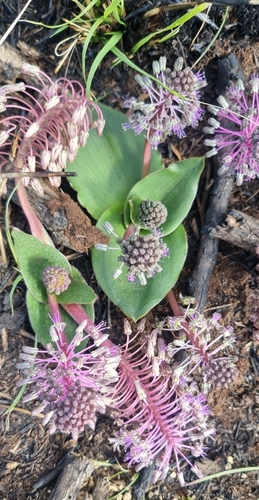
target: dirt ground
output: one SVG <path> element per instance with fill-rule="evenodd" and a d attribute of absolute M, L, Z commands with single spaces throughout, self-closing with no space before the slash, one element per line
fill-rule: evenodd
<path fill-rule="evenodd" d="M 101 462 L 79 493 L 78 500 L 107 500 L 126 488 L 135 477 L 134 469 L 128 470 L 122 455 L 115 454 L 108 440 L 112 433 L 113 421 L 106 416 L 99 417 L 95 431 L 86 429 L 76 445 L 69 436 L 58 434 L 50 436 L 37 418 L 31 416 L 32 406 L 19 402 L 11 413 L 5 413 L 17 395 L 18 372 L 15 366 L 23 345 L 34 341 L 34 335 L 27 318 L 25 302 L 25 286 L 20 282 L 13 297 L 15 312 L 13 317 L 10 308 L 10 292 L 17 273 L 6 244 L 8 263 L 0 262 L 0 328 L 1 334 L 0 355 L 1 377 L 0 409 L 1 413 L 0 498 L 4 500 L 48 500 L 60 472 L 64 459 L 71 453 Z M 239 248 L 221 241 L 217 261 L 210 283 L 206 306 L 206 315 L 215 310 L 222 314 L 224 324 L 233 326 L 236 338 L 234 353 L 240 374 L 230 388 L 219 392 L 215 391 L 209 394 L 209 402 L 216 433 L 213 440 L 208 441 L 207 456 L 198 462 L 204 476 L 221 471 L 259 466 L 259 353 L 257 344 L 251 340 L 255 328 L 249 320 L 250 289 L 255 289 L 258 258 Z M 259 44 L 259 7 L 231 7 L 225 28 L 197 67 L 205 70 L 208 86 L 204 89 L 203 100 L 209 103 L 215 101 L 217 80 L 217 60 L 231 53 L 238 57 L 245 77 L 258 72 Z M 259 500 L 259 473 L 243 471 L 180 489 L 173 461 L 166 481 L 153 485 L 147 484 L 147 488 L 131 487 L 117 496 L 117 500 Z M 196 18 L 170 41 L 146 47 L 137 54 L 135 61 L 145 70 L 151 71 L 150 61 L 165 53 L 170 66 L 179 55 L 183 55 L 187 64 L 191 66 L 199 56 L 197 45 L 207 46 L 216 32 L 207 22 L 196 39 L 196 51 L 189 47 L 202 22 Z M 52 76 L 57 60 L 54 51 L 56 42 L 46 29 L 37 30 L 30 25 L 19 23 L 7 40 L 18 52 L 18 56 L 38 65 Z M 122 64 L 111 70 L 112 56 L 107 56 L 93 81 L 96 97 L 106 97 L 104 102 L 122 111 L 124 95 L 138 94 L 133 71 Z M 189 238 L 189 252 L 184 269 L 175 288 L 175 293 L 187 294 L 190 278 L 196 262 L 200 240 L 201 219 L 209 202 L 209 197 L 202 211 L 196 201 L 184 224 Z M 229 199 L 229 209 L 233 208 L 259 219 L 259 179 L 234 188 Z M 177 14 L 166 12 L 146 21 L 139 13 L 129 19 L 123 46 L 125 52 L 133 44 L 138 32 L 143 36 L 150 30 L 155 30 L 172 20 Z M 47 24 L 58 24 L 59 18 L 71 15 L 73 3 L 69 1 L 62 3 L 53 1 L 41 7 L 34 0 L 28 10 L 28 18 L 37 20 L 44 18 Z M 114 337 L 120 339 L 123 322 L 123 314 L 108 301 L 100 289 L 95 285 L 99 298 L 96 304 L 96 320 L 106 320 Z M 183 140 L 169 140 L 161 150 L 168 157 L 168 151 L 179 151 L 182 157 L 205 154 L 202 131 L 198 129 Z M 0 36 L 4 33 L 24 2 L 13 1 L 0 3 Z M 87 279 L 93 277 L 89 255 L 80 254 L 73 262 Z M 67 76 L 80 77 L 80 46 L 67 66 L 61 69 L 61 73 L 67 71 Z M 11 204 L 11 223 L 26 230 L 26 223 L 18 206 Z M 213 5 L 209 17 L 219 26 L 225 8 Z M 170 309 L 166 299 L 152 311 L 153 317 L 169 314 Z M 127 13 L 132 13 L 145 2 L 125 2 Z M 186 481 L 193 482 L 196 478 L 186 466 L 184 470 Z M 11 62 L 5 73 L 1 70 L 1 84 L 7 83 Z M 197 197 L 204 199 L 204 172 Z M 4 224 L 4 204 L 3 200 L 0 222 Z M 150 8 L 156 6 L 156 1 L 149 1 Z"/>

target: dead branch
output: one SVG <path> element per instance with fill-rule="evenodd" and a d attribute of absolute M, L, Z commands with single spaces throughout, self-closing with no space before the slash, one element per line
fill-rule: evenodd
<path fill-rule="evenodd" d="M 258 248 L 259 244 L 259 220 L 255 219 L 255 218 L 234 209 L 232 209 L 225 219 L 224 225 L 220 225 L 216 227 L 211 229 L 211 236 L 225 241 L 233 245 L 237 246 L 254 255 L 259 258 L 259 255 L 256 249 Z"/>
<path fill-rule="evenodd" d="M 58 480 L 50 495 L 49 500 L 76 500 L 77 496 L 85 481 L 91 476 L 94 469 L 93 463 L 84 457 L 77 457 L 73 455 L 69 455 L 67 458 L 66 463 Z"/>

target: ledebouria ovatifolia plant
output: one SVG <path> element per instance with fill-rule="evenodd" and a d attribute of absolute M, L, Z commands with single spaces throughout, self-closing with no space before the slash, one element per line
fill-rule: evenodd
<path fill-rule="evenodd" d="M 149 172 L 151 157 L 151 148 L 157 149 L 158 145 L 164 141 L 170 135 L 175 135 L 179 137 L 186 137 L 186 127 L 190 126 L 196 128 L 204 112 L 200 104 L 200 89 L 207 85 L 203 72 L 194 73 L 189 67 L 183 68 L 183 58 L 179 57 L 175 62 L 173 71 L 166 67 L 166 56 L 161 56 L 159 61 L 153 61 L 153 72 L 157 80 L 156 82 L 145 76 L 139 75 L 135 77 L 142 89 L 142 93 L 147 94 L 150 102 L 140 101 L 134 97 L 124 100 L 124 106 L 134 112 L 128 118 L 129 121 L 123 125 L 125 130 L 132 129 L 138 134 L 145 132 L 146 140 L 143 157 L 143 169 L 142 176 L 145 177 Z"/>
<path fill-rule="evenodd" d="M 222 165 L 219 171 L 219 174 L 228 170 L 235 173 L 237 185 L 241 185 L 243 181 L 249 181 L 259 176 L 259 149 L 258 145 L 259 135 L 258 131 L 259 121 L 259 75 L 252 75 L 247 90 L 240 78 L 237 84 L 228 89 L 225 97 L 219 95 L 218 100 L 219 106 L 208 106 L 208 110 L 216 117 L 209 118 L 208 122 L 210 126 L 203 127 L 204 133 L 213 135 L 213 139 L 205 139 L 205 145 L 210 146 L 212 149 L 206 153 L 206 157 L 210 157 L 215 155 L 221 150 L 221 161 Z"/>
<path fill-rule="evenodd" d="M 211 385 L 217 390 L 228 386 L 238 373 L 232 357 L 227 355 L 218 357 L 220 351 L 232 347 L 234 340 L 232 329 L 219 324 L 220 314 L 215 314 L 208 320 L 202 315 L 190 307 L 192 301 L 187 298 L 182 301 L 188 305 L 182 316 L 168 318 L 161 322 L 151 331 L 145 330 L 145 320 L 140 322 L 135 336 L 131 339 L 131 328 L 127 320 L 125 324 L 126 344 L 121 348 L 122 356 L 119 371 L 120 375 L 114 396 L 115 404 L 112 413 L 119 428 L 113 441 L 115 447 L 121 447 L 128 449 L 126 457 L 130 464 L 137 464 L 137 470 L 150 464 L 155 464 L 153 480 L 164 479 L 167 474 L 171 457 L 175 457 L 179 480 L 183 486 L 185 480 L 179 466 L 182 459 L 188 462 L 194 472 L 201 477 L 198 467 L 192 464 L 191 457 L 204 457 L 206 447 L 204 441 L 215 432 L 208 420 L 210 412 L 206 402 L 205 395 L 201 393 L 195 381 L 195 373 L 200 370 L 206 392 Z M 173 341 L 166 344 L 162 335 L 164 330 L 172 331 Z"/>
<path fill-rule="evenodd" d="M 161 272 L 162 268 L 159 263 L 162 257 L 169 257 L 169 249 L 162 239 L 162 232 L 157 228 L 166 220 L 167 214 L 167 208 L 160 202 L 152 202 L 148 200 L 140 202 L 138 218 L 142 226 L 151 230 L 150 234 L 140 235 L 140 225 L 132 225 L 122 239 L 117 235 L 109 222 L 104 223 L 104 229 L 115 237 L 119 248 L 109 247 L 108 245 L 100 244 L 95 245 L 95 248 L 104 251 L 111 249 L 120 251 L 120 255 L 116 258 L 121 264 L 112 275 L 115 280 L 121 275 L 124 264 L 128 270 L 126 275 L 129 282 L 136 282 L 137 277 L 141 285 L 146 285 L 148 278 L 152 278 L 157 273 Z"/>
<path fill-rule="evenodd" d="M 114 179 L 114 189 L 106 200 L 108 187 L 105 174 L 105 161 L 98 165 L 102 170 L 99 180 L 96 165 L 89 160 L 90 169 L 94 170 L 96 187 L 92 188 L 85 158 L 90 213 L 99 218 L 98 224 L 101 228 L 103 223 L 120 250 L 120 266 L 116 272 L 117 255 L 112 261 L 99 261 L 94 252 L 93 260 L 98 281 L 114 270 L 116 281 L 111 276 L 106 279 L 123 299 L 122 306 L 129 302 L 128 313 L 135 319 L 141 317 L 167 293 L 176 318 L 168 318 L 153 327 L 146 328 L 144 319 L 136 328 L 136 334 L 132 334 L 130 323 L 125 321 L 125 344 L 119 347 L 112 343 L 102 323 L 96 326 L 93 320 L 94 293 L 83 280 L 79 272 L 69 264 L 63 255 L 51 246 L 52 242 L 30 207 L 23 186 L 17 188 L 34 237 L 15 230 L 13 236 L 19 266 L 28 289 L 27 302 L 30 320 L 45 349 L 24 347 L 19 366 L 26 377 L 19 384 L 31 384 L 31 390 L 25 400 L 37 399 L 39 404 L 34 413 L 43 412 L 50 431 L 71 432 L 75 440 L 86 426 L 94 429 L 98 412 L 111 414 L 119 427 L 112 442 L 116 448 L 123 447 L 126 451 L 126 460 L 140 469 L 149 464 L 155 464 L 153 480 L 164 479 L 168 471 L 171 457 L 175 457 L 180 483 L 185 484 L 180 465 L 182 459 L 188 462 L 197 475 L 202 475 L 193 461 L 195 457 L 205 456 L 205 439 L 215 432 L 208 422 L 209 410 L 206 400 L 195 381 L 195 374 L 200 370 L 206 391 L 212 383 L 217 389 L 230 383 L 236 372 L 231 356 L 218 357 L 218 351 L 233 344 L 232 331 L 218 325 L 219 315 L 207 320 L 192 309 L 187 300 L 187 311 L 181 311 L 170 289 L 176 280 L 184 261 L 186 250 L 185 232 L 181 224 L 192 203 L 203 164 L 200 159 L 188 160 L 162 169 L 157 156 L 154 171 L 151 175 L 151 148 L 157 146 L 154 138 L 163 137 L 159 130 L 167 127 L 173 116 L 171 132 L 183 137 L 185 127 L 197 125 L 202 113 L 199 103 L 199 89 L 206 85 L 202 74 L 195 74 L 188 68 L 182 71 L 182 61 L 178 60 L 172 73 L 163 58 L 153 66 L 156 77 L 182 95 L 183 99 L 169 90 L 168 94 L 158 86 L 152 95 L 149 81 L 143 83 L 148 86 L 154 113 L 149 115 L 146 140 L 142 142 L 144 156 L 141 168 L 135 168 L 133 179 L 130 170 L 120 186 L 119 178 L 125 174 L 120 168 Z M 77 149 L 85 142 L 92 127 L 101 133 L 104 125 L 103 115 L 95 103 L 87 100 L 80 84 L 63 79 L 53 82 L 39 70 L 25 66 L 26 72 L 34 75 L 39 86 L 24 85 L 10 89 L 11 102 L 6 89 L 2 93 L 2 107 L 14 106 L 23 108 L 23 115 L 3 118 L 2 167 L 8 163 L 6 145 L 10 147 L 19 124 L 20 130 L 14 168 L 33 172 L 36 167 L 57 171 L 64 169 L 67 158 L 71 161 L 84 150 Z M 113 133 L 107 143 L 104 130 L 104 141 L 93 148 L 93 158 L 101 151 L 109 165 L 108 176 L 112 180 L 114 164 Z M 105 110 L 106 116 L 112 116 L 110 127 L 113 131 L 122 121 L 115 112 Z M 172 342 L 166 343 L 163 335 L 164 329 L 172 332 Z M 133 307 L 136 294 L 142 309 Z M 123 146 L 116 144 L 115 153 L 123 152 Z M 86 146 L 91 145 L 93 138 L 90 133 Z M 123 264 L 127 269 L 126 277 L 121 273 Z M 84 192 L 86 186 L 78 179 Z M 113 252 L 98 252 L 109 256 Z M 41 192 L 37 182 L 33 186 Z M 209 338 L 212 331 L 217 337 Z M 59 185 L 57 177 L 52 183 Z M 94 111 L 97 119 L 91 118 Z"/>

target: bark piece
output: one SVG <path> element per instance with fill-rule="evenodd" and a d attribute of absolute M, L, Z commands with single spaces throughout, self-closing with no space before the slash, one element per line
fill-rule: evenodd
<path fill-rule="evenodd" d="M 77 252 L 82 253 L 88 252 L 89 249 L 97 243 L 102 243 L 107 244 L 109 241 L 109 237 L 103 234 L 97 227 L 93 226 L 90 220 L 77 203 L 73 201 L 69 195 L 53 188 L 50 188 L 44 183 L 44 197 L 40 196 L 34 189 L 30 187 L 26 188 L 27 197 L 36 214 L 42 223 L 49 232 L 55 244 L 55 245 L 67 247 Z M 12 190 L 12 184 L 8 182 L 7 189 L 7 194 L 2 197 L 7 197 Z M 18 197 L 15 193 L 12 200 L 19 205 Z"/>
<path fill-rule="evenodd" d="M 21 71 L 22 64 L 25 62 L 29 62 L 34 65 L 37 62 L 40 54 L 36 57 L 37 51 L 32 52 L 32 48 L 29 52 L 24 50 L 24 42 L 20 44 L 21 52 L 13 48 L 13 47 L 6 42 L 0 46 L 0 82 L 6 84 L 11 84 L 16 83 L 17 78 L 33 84 L 34 82 L 32 77 L 26 74 Z"/>
<path fill-rule="evenodd" d="M 219 225 L 222 221 L 227 212 L 228 204 L 228 199 L 233 186 L 233 175 L 226 172 L 223 176 L 219 176 L 216 172 L 215 178 L 210 197 L 210 205 L 205 218 L 205 224 L 201 231 L 201 240 L 195 268 L 190 281 L 190 292 L 196 299 L 198 304 L 198 308 L 200 312 L 204 311 L 206 304 L 207 298 L 211 275 L 215 266 L 218 253 L 219 240 L 212 235 L 212 228 Z"/>
<path fill-rule="evenodd" d="M 244 213 L 238 211 L 233 208 L 227 216 L 225 220 L 226 225 L 222 226 L 222 225 L 216 227 L 212 229 L 211 234 L 214 237 L 225 241 L 245 250 L 250 253 L 259 257 L 259 255 L 256 249 L 259 245 L 259 220 Z"/>
<path fill-rule="evenodd" d="M 77 457 L 73 455 L 69 455 L 66 460 L 66 463 L 56 485 L 53 489 L 50 496 L 49 495 L 49 500 L 76 500 L 78 494 L 84 483 L 91 475 L 94 469 L 93 463 L 84 457 Z"/>

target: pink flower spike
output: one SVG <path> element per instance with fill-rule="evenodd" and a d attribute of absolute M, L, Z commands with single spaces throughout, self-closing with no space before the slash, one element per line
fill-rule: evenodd
<path fill-rule="evenodd" d="M 104 123 L 103 115 L 97 104 L 87 99 L 83 86 L 78 81 L 71 81 L 66 78 L 60 78 L 54 82 L 43 72 L 38 68 L 25 63 L 22 68 L 25 73 L 33 76 L 34 86 L 27 84 L 6 85 L 0 89 L 0 131 L 0 162 L 3 169 L 9 160 L 7 152 L 16 136 L 17 125 L 19 125 L 17 152 L 14 165 L 19 171 L 25 171 L 32 170 L 31 157 L 35 158 L 35 169 L 50 169 L 50 165 L 55 172 L 65 169 L 67 160 L 73 162 L 80 146 L 85 144 L 90 129 L 98 127 L 98 133 L 101 133 Z M 23 183 L 30 183 L 41 195 L 43 192 L 38 179 L 26 178 Z M 62 179 L 58 176 L 51 179 L 51 183 L 58 187 Z M 93 117 L 93 113 L 98 116 L 97 122 Z M 2 117 L 6 109 L 7 117 Z M 12 115 L 14 108 L 17 114 Z"/>
<path fill-rule="evenodd" d="M 27 401 L 32 398 L 40 400 L 41 410 L 45 414 L 44 423 L 49 423 L 50 434 L 58 430 L 62 432 L 71 432 L 74 439 L 83 431 L 86 424 L 94 428 L 98 412 L 104 413 L 107 405 L 111 405 L 114 389 L 113 384 L 119 379 L 116 369 L 120 361 L 120 357 L 117 350 L 107 348 L 97 351 L 94 346 L 82 347 L 80 351 L 75 350 L 84 340 L 89 339 L 89 335 L 83 336 L 83 332 L 86 322 L 84 321 L 78 328 L 73 339 L 69 344 L 63 341 L 64 337 L 63 331 L 65 323 L 54 323 L 51 328 L 51 337 L 55 345 L 49 344 L 49 349 L 40 351 L 36 349 L 31 350 L 26 347 L 20 357 L 27 362 L 18 365 L 34 387 L 32 391 L 26 398 Z M 113 363 L 111 366 L 111 358 L 113 358 Z"/>

